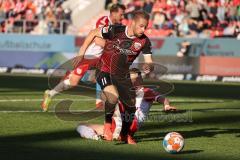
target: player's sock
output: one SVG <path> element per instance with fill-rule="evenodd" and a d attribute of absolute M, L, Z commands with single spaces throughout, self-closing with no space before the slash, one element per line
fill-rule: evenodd
<path fill-rule="evenodd" d="M 101 139 L 100 138 L 100 136 L 98 136 L 96 132 L 91 128 L 85 125 L 79 125 L 77 128 L 77 132 L 79 133 L 82 138 L 97 140 Z"/>
<path fill-rule="evenodd" d="M 125 122 L 127 121 L 123 120 L 122 125 L 121 135 L 124 137 L 126 137 L 128 134 L 130 126 L 131 125 L 130 122 Z"/>
<path fill-rule="evenodd" d="M 112 125 L 113 139 L 116 140 L 119 138 L 121 130 L 122 130 L 122 120 L 120 111 L 119 106 L 117 106 L 114 112 L 112 119 Z"/>
<path fill-rule="evenodd" d="M 125 137 L 130 134 L 130 128 L 133 122 L 135 115 L 134 117 L 134 113 L 135 113 L 133 108 L 128 107 L 128 108 L 126 106 L 126 110 L 127 108 L 128 110 L 129 111 L 125 111 L 122 115 L 122 119 L 123 123 L 122 124 L 122 129 L 121 134 L 124 138 Z"/>
<path fill-rule="evenodd" d="M 54 87 L 55 88 L 49 91 L 49 95 L 52 97 L 63 91 L 71 88 L 70 81 L 69 79 L 64 79 L 66 80 L 61 81 L 58 85 Z"/>
<path fill-rule="evenodd" d="M 137 130 L 138 128 L 138 121 L 136 116 L 132 122 L 131 126 L 130 127 L 129 133 L 132 137 Z"/>
<path fill-rule="evenodd" d="M 112 119 L 114 112 L 116 104 L 109 103 L 107 100 L 105 103 L 105 122 L 108 123 L 112 123 Z"/>

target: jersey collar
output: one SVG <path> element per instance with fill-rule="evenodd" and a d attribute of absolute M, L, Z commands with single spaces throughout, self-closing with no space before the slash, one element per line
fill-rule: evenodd
<path fill-rule="evenodd" d="M 125 30 L 125 34 L 128 38 L 133 39 L 137 37 L 135 36 L 129 36 L 128 33 L 128 26 L 126 26 Z"/>

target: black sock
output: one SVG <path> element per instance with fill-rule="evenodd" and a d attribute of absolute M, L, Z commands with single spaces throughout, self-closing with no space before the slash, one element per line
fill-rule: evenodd
<path fill-rule="evenodd" d="M 127 136 L 127 135 L 129 131 L 130 126 L 130 122 L 123 121 L 122 123 L 122 127 L 121 134 L 123 136 Z"/>
<path fill-rule="evenodd" d="M 108 123 L 112 123 L 112 116 L 113 116 L 116 104 L 109 103 L 107 100 L 105 103 L 105 122 Z"/>

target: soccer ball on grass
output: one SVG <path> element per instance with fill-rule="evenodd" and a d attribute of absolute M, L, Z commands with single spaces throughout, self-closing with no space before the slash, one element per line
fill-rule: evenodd
<path fill-rule="evenodd" d="M 181 135 L 180 133 L 175 132 L 171 132 L 169 133 L 164 137 L 163 144 L 164 149 L 169 153 L 177 153 L 181 151 L 183 149 L 184 145 L 184 139 Z"/>

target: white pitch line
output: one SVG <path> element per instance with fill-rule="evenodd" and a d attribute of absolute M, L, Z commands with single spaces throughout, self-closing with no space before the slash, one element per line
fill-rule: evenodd
<path fill-rule="evenodd" d="M 213 108 L 215 109 L 208 108 L 204 109 L 197 109 L 191 108 L 189 109 L 183 109 L 187 112 L 211 112 L 226 111 L 240 111 L 240 107 L 238 110 L 238 108 L 234 109 L 221 108 L 217 109 Z M 163 109 L 150 109 L 150 111 L 157 112 L 163 112 Z M 173 111 L 169 113 L 174 113 L 174 111 Z M 181 109 L 180 110 L 181 112 Z"/>
<path fill-rule="evenodd" d="M 199 99 L 170 99 L 171 102 L 204 102 L 202 103 L 207 102 L 224 102 L 224 100 L 213 100 Z"/>
<path fill-rule="evenodd" d="M 18 110 L 14 111 L 10 110 L 0 110 L 0 113 L 54 113 L 57 111 L 52 111 L 44 112 L 40 110 Z M 212 112 L 227 111 L 234 111 L 232 112 L 240 111 L 240 109 L 224 109 L 218 108 L 220 109 L 215 109 L 211 110 L 211 108 L 208 108 L 210 109 L 205 111 L 204 109 L 200 110 L 202 109 L 195 109 L 197 110 L 191 109 L 187 110 L 186 108 L 186 112 Z M 103 112 L 103 110 L 70 110 L 71 113 L 90 112 L 90 111 L 93 112 Z M 151 109 L 150 111 L 160 112 L 164 111 L 161 109 Z M 68 113 L 68 111 L 64 112 L 66 111 L 62 111 L 57 113 Z"/>
<path fill-rule="evenodd" d="M 202 103 L 207 102 L 216 102 L 221 103 L 219 102 L 224 102 L 224 100 L 213 100 L 197 99 L 189 99 L 191 100 L 183 99 L 170 99 L 172 103 L 173 102 L 204 102 Z M 36 102 L 41 101 L 44 99 L 0 99 L 0 102 Z M 59 101 L 66 100 L 81 101 L 89 101 L 96 100 L 95 98 L 91 98 L 79 99 L 68 99 L 70 98 L 63 99 L 59 99 L 55 98 L 51 101 Z"/>
<path fill-rule="evenodd" d="M 9 110 L 3 110 L 1 111 L 0 109 L 0 113 L 54 113 L 57 111 L 52 111 L 44 112 L 40 110 L 15 110 L 17 111 Z M 84 112 L 91 112 L 89 111 L 94 112 L 98 112 L 96 113 L 100 112 L 103 112 L 103 110 L 70 110 L 71 113 L 75 112 L 73 113 L 75 113 L 79 112 L 77 113 Z M 68 111 L 59 111 L 56 113 L 68 113 Z"/>
<path fill-rule="evenodd" d="M 44 99 L 1 99 L 0 102 L 36 102 L 41 101 Z M 65 98 L 67 99 L 54 99 L 51 101 L 59 101 L 66 100 L 81 101 L 86 101 L 97 100 L 93 98 L 83 99 L 69 99 Z"/>

